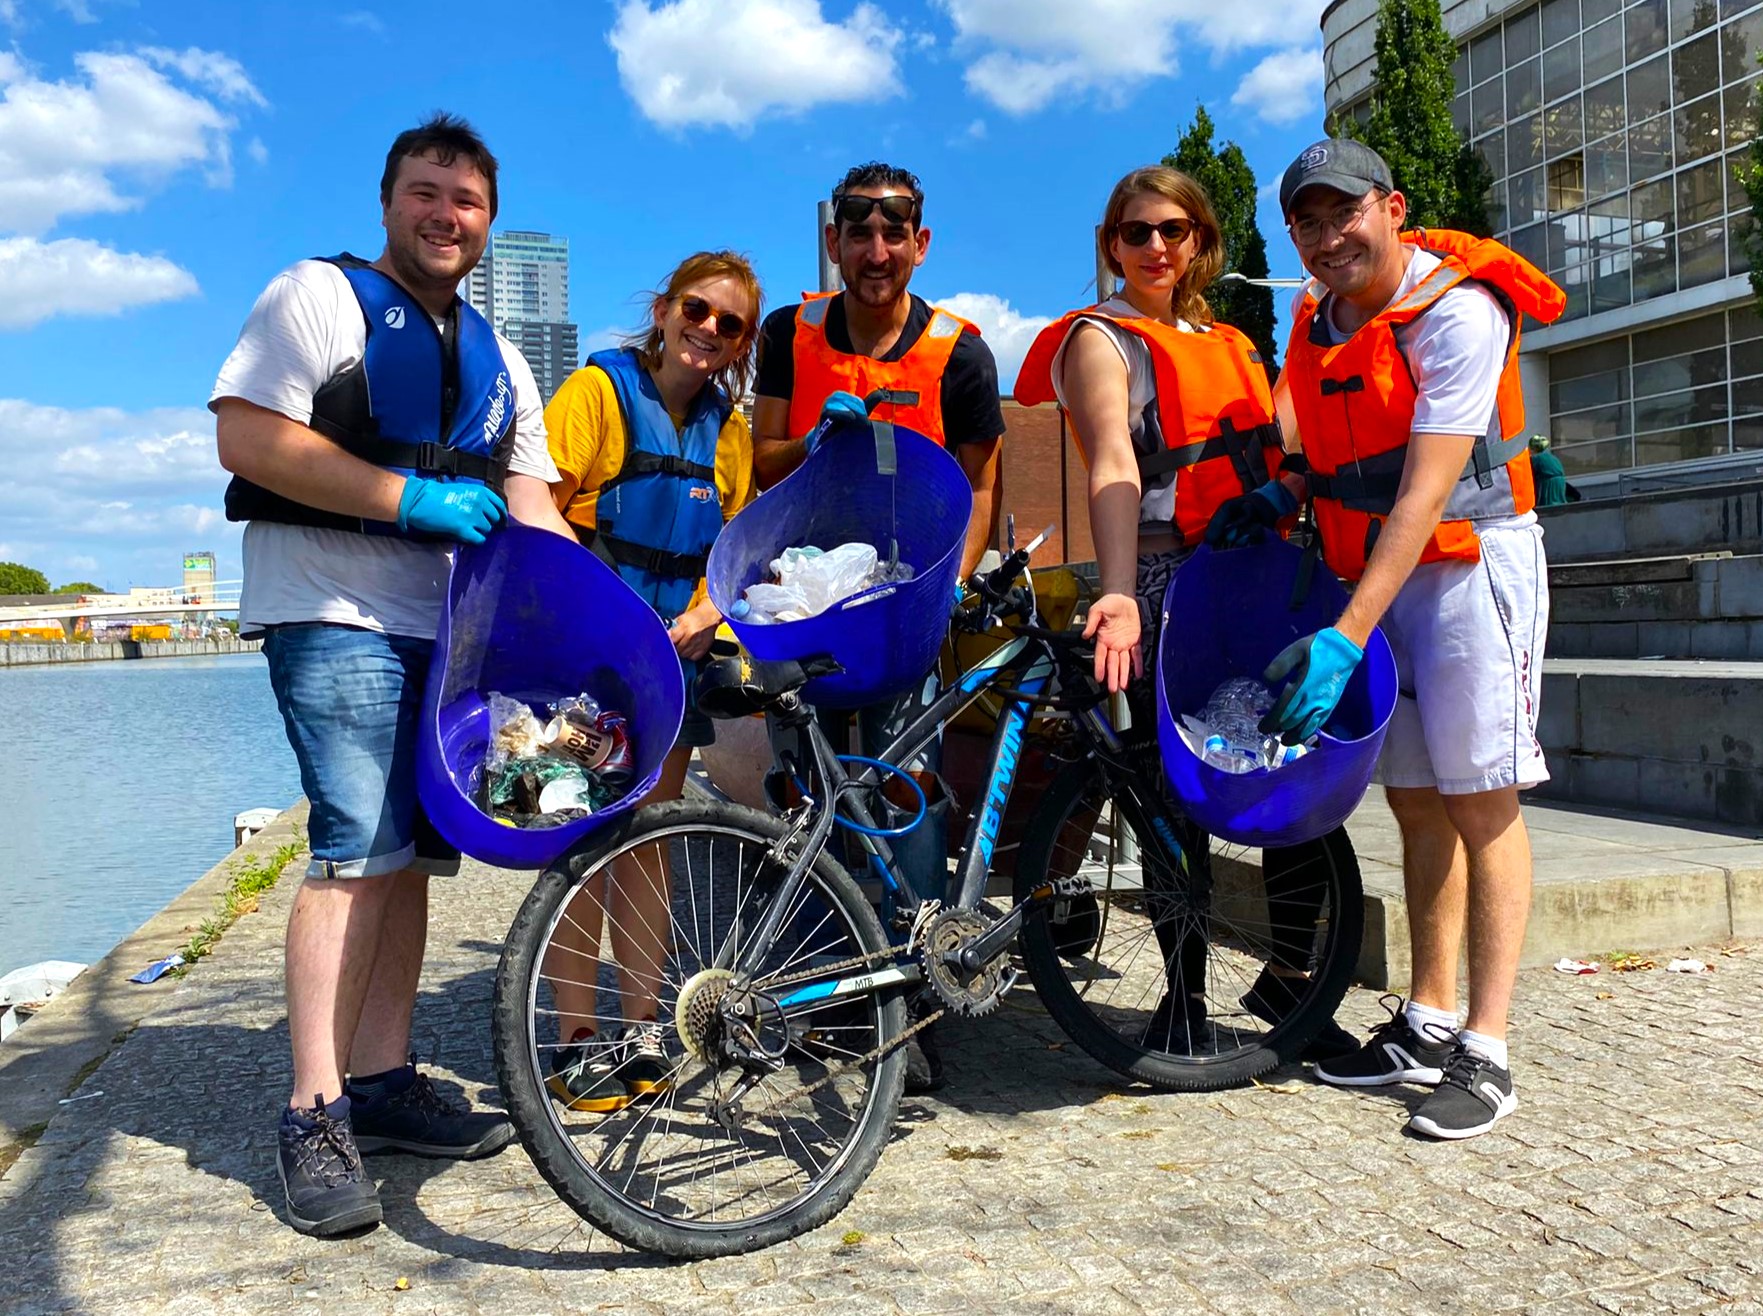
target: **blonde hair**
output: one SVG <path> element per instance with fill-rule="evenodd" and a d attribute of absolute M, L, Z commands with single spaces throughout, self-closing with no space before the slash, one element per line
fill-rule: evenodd
<path fill-rule="evenodd" d="M 1115 185 L 1108 200 L 1097 238 L 1099 256 L 1118 279 L 1125 275 L 1110 248 L 1130 199 L 1147 193 L 1161 196 L 1182 207 L 1193 222 L 1197 242 L 1194 258 L 1172 293 L 1171 310 L 1176 317 L 1195 325 L 1210 325 L 1214 318 L 1203 294 L 1223 270 L 1224 254 L 1218 222 L 1205 189 L 1192 177 L 1164 164 L 1135 168 Z"/>
<path fill-rule="evenodd" d="M 667 306 L 693 285 L 722 278 L 732 278 L 746 291 L 753 310 L 729 363 L 712 374 L 711 381 L 721 387 L 733 401 L 740 402 L 752 381 L 755 369 L 755 351 L 762 312 L 763 296 L 761 286 L 751 263 L 744 255 L 728 250 L 696 252 L 678 264 L 661 286 L 648 297 L 650 316 L 647 326 L 624 337 L 621 345 L 634 351 L 647 369 L 658 370 L 662 361 L 663 333 L 655 318 L 665 315 Z"/>

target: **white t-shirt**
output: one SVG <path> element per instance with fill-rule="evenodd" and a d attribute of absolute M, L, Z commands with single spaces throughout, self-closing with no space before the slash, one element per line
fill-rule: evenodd
<path fill-rule="evenodd" d="M 448 544 L 265 521 L 251 521 L 243 536 L 242 632 L 282 623 L 324 621 L 431 639 L 437 630 L 452 552 Z M 315 393 L 328 381 L 359 363 L 365 351 L 367 325 L 343 270 L 325 261 L 303 260 L 278 275 L 257 300 L 210 396 L 210 409 L 222 398 L 238 398 L 309 425 Z M 509 470 L 551 483 L 560 478 L 548 450 L 541 397 L 529 366 L 514 345 L 497 335 L 516 398 L 515 437 Z"/>
<path fill-rule="evenodd" d="M 1120 296 L 1099 305 L 1100 313 L 1084 317 L 1081 322 L 1093 324 L 1103 331 L 1122 356 L 1127 369 L 1129 390 L 1129 431 L 1135 452 L 1149 454 L 1152 442 L 1147 436 L 1147 415 L 1156 407 L 1156 380 L 1149 348 L 1142 338 L 1105 317 L 1144 318 L 1144 313 Z M 1166 527 L 1174 518 L 1176 472 L 1170 471 L 1141 486 L 1140 522 Z M 1069 331 L 1055 354 L 1051 369 L 1053 386 L 1061 407 L 1067 406 L 1063 380 L 1063 358 L 1071 336 Z M 1195 332 L 1192 324 L 1178 320 L 1175 327 L 1184 332 Z"/>

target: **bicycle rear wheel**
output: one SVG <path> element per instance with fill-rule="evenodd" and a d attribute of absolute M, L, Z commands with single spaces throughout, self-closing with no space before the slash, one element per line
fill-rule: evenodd
<path fill-rule="evenodd" d="M 732 1255 L 794 1237 L 825 1222 L 845 1206 L 874 1166 L 891 1128 L 903 1085 L 904 1051 L 860 1060 L 905 1027 L 905 1009 L 899 991 L 790 1003 L 817 967 L 889 950 L 881 927 L 855 884 L 829 855 L 817 859 L 750 987 L 752 1035 L 776 1063 L 743 1067 L 721 1050 L 719 1001 L 734 988 L 728 970 L 774 895 L 782 872 L 768 856 L 785 825 L 743 806 L 685 800 L 644 809 L 541 874 L 511 926 L 497 975 L 494 1014 L 496 1068 L 511 1116 L 540 1173 L 572 1208 L 608 1234 L 634 1248 L 681 1258 Z M 595 1034 L 572 1045 L 560 1030 L 585 1018 Z M 642 984 L 653 983 L 654 1024 L 645 1018 Z M 643 914 L 643 884 L 660 895 Z M 645 1024 L 659 1045 L 639 1047 Z"/>
<path fill-rule="evenodd" d="M 1087 757 L 1062 770 L 1041 798 L 1019 853 L 1015 892 L 1020 900 L 1048 877 L 1086 876 L 1091 894 L 1055 901 L 1046 915 L 1026 922 L 1019 941 L 1025 965 L 1049 1014 L 1086 1052 L 1123 1075 L 1172 1090 L 1212 1090 L 1239 1085 L 1297 1056 L 1338 1008 L 1357 957 L 1364 922 L 1359 868 L 1344 829 L 1292 850 L 1270 851 L 1264 868 L 1243 862 L 1240 851 L 1217 856 L 1194 852 L 1193 830 L 1153 778 L 1136 792 L 1144 807 L 1111 797 L 1099 764 Z"/>

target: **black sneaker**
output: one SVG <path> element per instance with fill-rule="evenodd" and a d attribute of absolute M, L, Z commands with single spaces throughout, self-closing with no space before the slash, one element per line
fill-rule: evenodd
<path fill-rule="evenodd" d="M 622 1078 L 633 1099 L 654 1097 L 671 1091 L 673 1064 L 665 1050 L 665 1031 L 663 1025 L 653 1020 L 646 1020 L 626 1027 L 620 1034 L 618 1041 L 622 1051 Z"/>
<path fill-rule="evenodd" d="M 619 1074 L 619 1062 L 622 1049 L 616 1041 L 601 1041 L 579 1029 L 571 1044 L 560 1048 L 553 1053 L 547 1087 L 552 1096 L 569 1110 L 600 1114 L 616 1112 L 630 1104 L 631 1094 Z"/>
<path fill-rule="evenodd" d="M 347 1110 L 335 1115 L 339 1102 L 328 1109 L 318 1097 L 312 1110 L 285 1111 L 278 1128 L 278 1171 L 284 1188 L 289 1220 L 299 1232 L 319 1237 L 330 1237 L 376 1226 L 383 1218 L 375 1186 L 366 1176 Z"/>
<path fill-rule="evenodd" d="M 1443 1079 L 1409 1120 L 1408 1127 L 1414 1131 L 1437 1139 L 1458 1140 L 1473 1137 L 1492 1129 L 1495 1123 L 1518 1108 L 1510 1071 L 1459 1045 L 1445 1067 Z"/>
<path fill-rule="evenodd" d="M 495 1153 L 513 1139 L 514 1130 L 506 1115 L 499 1112 L 472 1112 L 465 1104 L 444 1098 L 426 1075 L 418 1071 L 410 1085 L 399 1092 L 386 1094 L 354 1107 L 353 1121 L 356 1142 L 362 1154 L 401 1152 L 435 1158 L 474 1159 Z"/>
<path fill-rule="evenodd" d="M 1381 1002 L 1392 1018 L 1377 1027 L 1364 1045 L 1351 1054 L 1315 1065 L 1315 1077 L 1334 1086 L 1362 1087 L 1404 1083 L 1435 1085 L 1443 1081 L 1444 1069 L 1457 1045 L 1455 1034 L 1439 1029 L 1436 1037 L 1423 1037 L 1409 1025 L 1401 998 L 1386 995 Z"/>
<path fill-rule="evenodd" d="M 1264 967 L 1253 986 L 1239 999 L 1245 1009 L 1271 1027 L 1276 1026 L 1297 1008 L 1301 999 L 1295 984 L 1306 981 L 1278 975 L 1269 967 Z M 1343 1058 L 1359 1050 L 1360 1042 L 1330 1018 L 1300 1053 L 1299 1059 L 1313 1062 Z"/>
<path fill-rule="evenodd" d="M 1172 991 L 1166 988 L 1165 993 L 1144 1028 L 1138 1042 L 1146 1048 L 1174 1055 L 1194 1055 L 1216 1052 L 1216 1040 L 1212 1027 L 1205 1014 L 1204 1002 L 1190 993 Z M 1178 1014 L 1177 1001 L 1182 1007 Z"/>

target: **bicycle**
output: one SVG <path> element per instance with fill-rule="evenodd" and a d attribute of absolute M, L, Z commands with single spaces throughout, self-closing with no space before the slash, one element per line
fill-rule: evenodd
<path fill-rule="evenodd" d="M 514 919 L 498 970 L 493 1017 L 497 1071 L 510 1113 L 538 1170 L 575 1212 L 631 1248 L 683 1258 L 735 1254 L 796 1237 L 842 1211 L 878 1161 L 902 1094 L 905 1039 L 944 1014 L 988 1014 L 1017 980 L 1014 946 L 1052 1019 L 1088 1053 L 1123 1075 L 1166 1089 L 1199 1090 L 1240 1084 L 1296 1056 L 1340 1003 L 1357 953 L 1362 919 L 1359 873 L 1343 832 L 1318 844 L 1312 859 L 1268 889 L 1238 875 L 1221 882 L 1162 787 L 1153 728 L 1117 731 L 1081 637 L 1040 627 L 1025 567 L 1045 534 L 973 580 L 952 624 L 983 632 L 1004 621 L 1013 638 L 946 687 L 878 758 L 836 755 L 799 693 L 831 660 L 767 663 L 727 658 L 700 687 L 705 709 L 723 717 L 763 712 L 787 733 L 777 768 L 800 796 L 780 817 L 723 801 L 689 799 L 638 810 L 543 872 Z M 667 1073 L 613 1108 L 583 1115 L 557 1096 L 556 984 L 592 984 L 602 1026 L 635 1024 L 612 1009 L 626 897 L 603 877 L 617 864 L 623 877 L 669 892 L 659 991 Z M 962 707 L 988 693 L 1001 703 L 980 798 L 971 809 L 947 904 L 917 900 L 895 870 L 891 844 L 924 817 L 923 791 L 901 770 Z M 983 898 L 1033 711 L 1047 710 L 1059 768 L 1018 851 L 1012 905 L 1000 913 Z M 836 824 L 856 837 L 866 870 L 893 895 L 890 931 L 829 845 Z M 559 926 L 609 923 L 611 956 L 597 932 L 573 980 L 553 944 Z M 891 776 L 918 792 L 916 817 L 894 820 L 879 788 Z M 1198 985 L 1205 1006 L 1160 1029 L 1152 1002 L 1189 997 Z M 636 1061 L 606 1042 L 600 1063 L 609 1075 Z M 906 996 L 922 991 L 931 1007 L 909 1019 Z M 1286 994 L 1272 1003 L 1267 974 Z"/>

